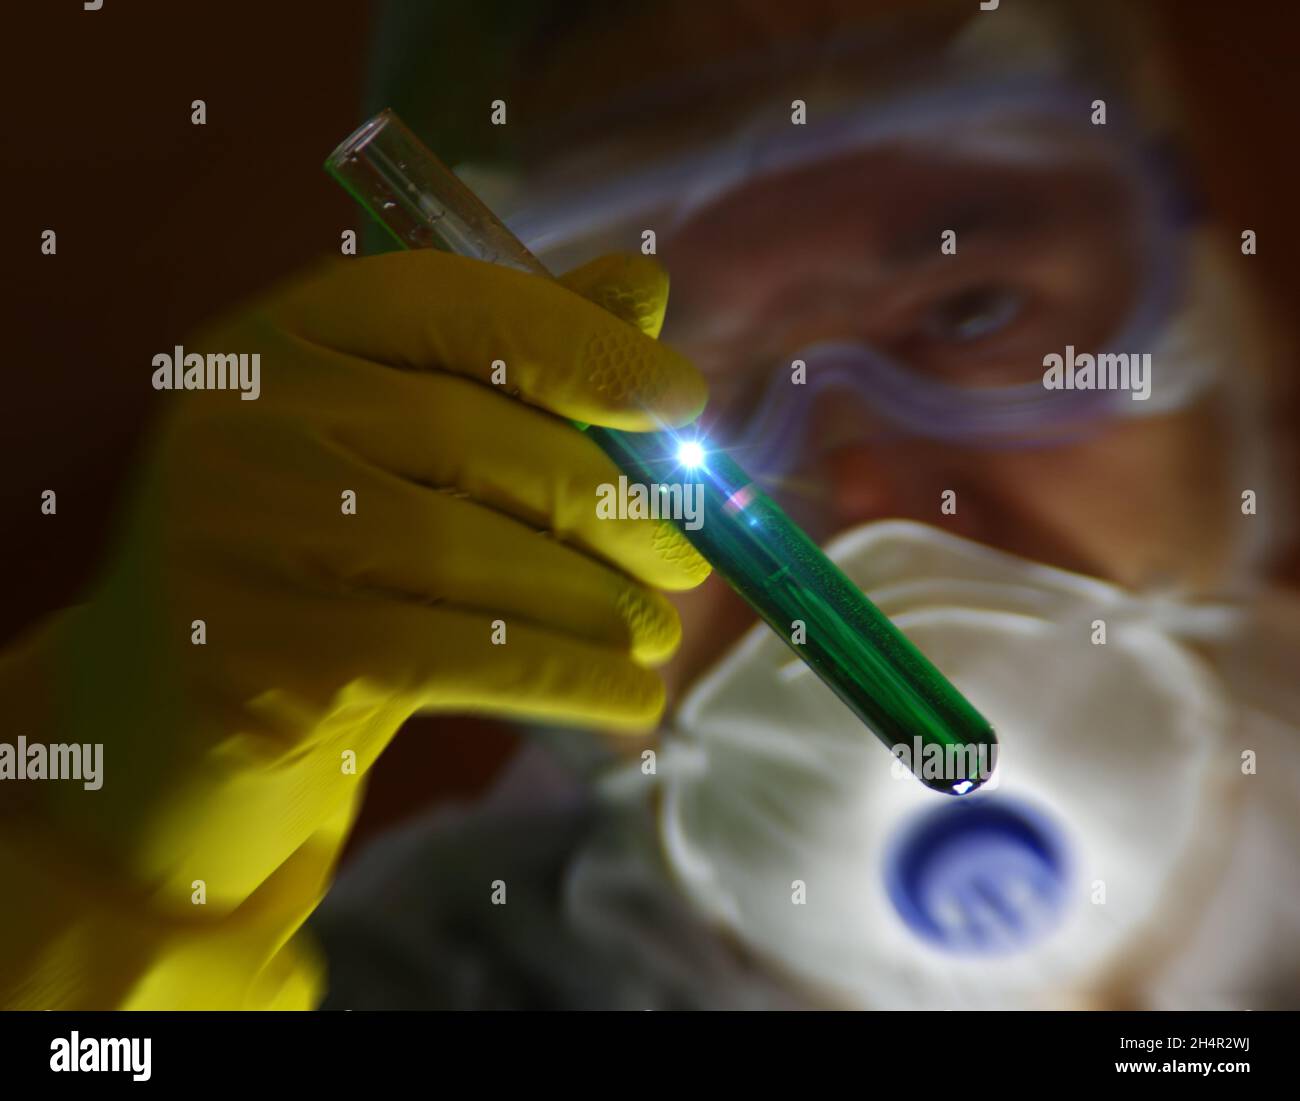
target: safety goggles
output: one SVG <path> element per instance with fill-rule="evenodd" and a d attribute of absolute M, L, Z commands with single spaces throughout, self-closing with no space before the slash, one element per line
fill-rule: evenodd
<path fill-rule="evenodd" d="M 1104 126 L 1090 121 L 1091 93 L 1036 79 L 926 90 L 879 103 L 850 105 L 798 126 L 785 117 L 746 125 L 734 140 L 620 173 L 593 185 L 540 188 L 507 221 L 531 249 L 554 267 L 569 267 L 607 251 L 640 250 L 645 229 L 655 230 L 675 285 L 671 317 L 730 308 L 729 287 L 755 283 L 785 255 L 795 273 L 773 300 L 745 304 L 725 341 L 732 364 L 711 371 L 710 433 L 764 470 L 787 469 L 797 461 L 819 402 L 861 408 L 863 428 L 990 447 L 1050 445 L 1074 439 L 1107 418 L 1162 413 L 1191 399 L 1208 380 L 1187 358 L 1169 355 L 1170 327 L 1181 301 L 1186 236 L 1195 212 L 1169 159 L 1112 110 Z M 1131 356 L 1132 379 L 1123 389 L 1091 385 L 1049 390 L 1043 379 L 1051 355 L 1114 366 Z M 870 278 L 860 279 L 863 309 L 853 305 L 853 242 L 860 239 L 890 257 L 919 232 L 924 237 L 914 273 L 876 254 L 861 265 L 883 279 L 876 295 Z M 804 298 L 797 256 L 803 243 L 811 270 L 841 245 L 818 228 L 819 217 L 844 239 L 844 293 L 818 271 L 821 290 Z M 915 286 L 902 295 L 897 318 L 867 325 L 868 303 L 898 295 L 910 278 Z M 828 315 L 823 331 L 800 327 L 801 304 Z M 768 339 L 776 329 L 809 336 L 803 345 Z M 691 235 L 710 234 L 713 245 L 689 256 Z M 746 202 L 759 213 L 749 222 L 726 222 Z M 788 204 L 771 201 L 782 180 L 794 181 Z M 954 228 L 954 254 L 942 254 L 940 230 Z M 730 276 L 696 279 L 693 266 L 729 271 Z M 1133 396 L 1142 369 L 1149 368 L 1147 398 Z M 766 255 L 751 245 L 757 234 L 772 238 Z M 837 318 L 823 304 L 842 297 Z M 695 285 L 714 290 L 689 301 Z M 725 315 L 714 328 L 729 331 Z"/>

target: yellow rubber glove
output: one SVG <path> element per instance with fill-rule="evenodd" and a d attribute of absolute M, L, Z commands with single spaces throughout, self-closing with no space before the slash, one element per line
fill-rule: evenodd
<path fill-rule="evenodd" d="M 92 793 L 69 781 L 42 784 L 41 805 L 0 825 L 0 873 L 12 893 L 17 879 L 35 883 L 38 904 L 5 917 L 26 946 L 5 930 L 0 989 L 4 1004 L 107 1006 L 308 1005 L 319 993 L 319 969 L 288 940 L 320 898 L 359 801 L 361 778 L 405 719 L 418 710 L 481 711 L 606 728 L 648 728 L 663 710 L 663 685 L 647 665 L 669 656 L 681 627 L 662 590 L 690 588 L 709 568 L 670 524 L 596 518 L 597 487 L 620 473 L 592 441 L 560 417 L 636 431 L 688 422 L 702 410 L 706 386 L 688 362 L 655 341 L 666 302 L 666 276 L 644 257 L 606 257 L 557 283 L 430 250 L 339 262 L 187 344 L 186 351 L 261 354 L 260 398 L 249 402 L 234 391 L 176 391 L 109 570 L 87 604 L 66 613 L 0 668 L 8 694 L 43 691 L 54 701 L 47 717 L 32 708 L 28 741 L 104 743 L 104 787 Z M 505 362 L 505 387 L 491 384 L 494 362 Z"/>

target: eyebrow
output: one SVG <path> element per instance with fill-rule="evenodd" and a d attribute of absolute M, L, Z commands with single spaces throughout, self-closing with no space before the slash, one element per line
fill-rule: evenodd
<path fill-rule="evenodd" d="M 1013 207 L 999 197 L 966 201 L 951 205 L 938 215 L 927 215 L 922 223 L 902 227 L 887 238 L 882 249 L 882 257 L 889 266 L 905 266 L 932 259 L 938 255 L 938 245 L 943 232 L 954 229 L 959 240 L 968 235 L 984 236 L 1009 230 L 1018 235 L 1041 224 L 1037 204 L 1030 199 Z"/>

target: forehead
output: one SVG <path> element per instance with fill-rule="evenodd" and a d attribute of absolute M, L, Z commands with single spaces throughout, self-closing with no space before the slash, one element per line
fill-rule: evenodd
<path fill-rule="evenodd" d="M 794 5 L 785 0 L 721 0 L 704 5 L 693 0 L 672 0 L 651 6 L 613 3 L 599 18 L 584 16 L 537 30 L 521 51 L 513 73 L 516 98 L 529 104 L 531 134 L 525 136 L 524 161 L 535 167 L 587 147 L 660 149 L 682 139 L 709 140 L 760 105 L 787 102 L 798 96 L 827 108 L 843 96 L 887 89 L 920 63 L 936 61 L 970 17 L 969 6 L 959 0 L 810 0 Z"/>
<path fill-rule="evenodd" d="M 772 233 L 788 235 L 792 228 L 824 224 L 842 216 L 880 223 L 881 234 L 891 236 L 917 217 L 933 221 L 936 228 L 964 231 L 1012 230 L 1031 221 L 1044 210 L 1104 200 L 1113 203 L 1112 214 L 1124 212 L 1125 183 L 1108 165 L 1082 154 L 1049 160 L 1007 159 L 947 148 L 941 140 L 926 142 L 889 141 L 824 160 L 741 181 L 678 217 L 672 237 L 727 240 L 748 221 L 766 221 Z"/>
<path fill-rule="evenodd" d="M 725 141 L 678 150 L 665 157 L 641 149 L 627 156 L 565 162 L 523 180 L 506 215 L 510 225 L 533 250 L 561 269 L 574 266 L 605 252 L 643 249 L 649 229 L 660 242 L 689 235 L 703 247 L 736 246 L 774 235 L 834 235 L 837 221 L 852 223 L 860 234 L 878 231 L 893 239 L 888 247 L 907 249 L 906 236 L 942 228 L 968 231 L 1012 228 L 1043 212 L 1085 202 L 1119 214 L 1129 211 L 1125 187 L 1146 206 L 1158 200 L 1129 138 L 1099 134 L 1080 117 L 1070 88 L 1017 82 L 916 91 L 911 98 L 848 104 L 803 126 L 792 125 L 788 113 L 756 117 Z"/>

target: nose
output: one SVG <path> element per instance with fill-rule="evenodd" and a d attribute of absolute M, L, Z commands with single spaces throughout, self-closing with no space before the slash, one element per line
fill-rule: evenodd
<path fill-rule="evenodd" d="M 825 454 L 820 461 L 820 477 L 826 489 L 827 521 L 836 530 L 841 530 L 877 519 L 899 515 L 907 494 L 904 487 L 906 476 L 891 466 L 875 447 L 858 444 L 838 448 Z"/>
<path fill-rule="evenodd" d="M 825 536 L 868 521 L 898 515 L 911 493 L 918 471 L 904 468 L 890 455 L 889 430 L 861 397 L 835 385 L 810 395 L 800 426 L 787 446 L 786 487 L 791 497 L 782 503 L 795 508 L 814 530 L 814 536 Z"/>
<path fill-rule="evenodd" d="M 934 442 L 892 438 L 882 434 L 871 439 L 829 448 L 817 459 L 814 479 L 822 488 L 821 498 L 828 535 L 880 519 L 911 519 L 967 537 L 976 536 L 979 516 L 974 496 L 964 488 L 971 486 L 971 471 L 963 472 L 942 446 Z"/>
<path fill-rule="evenodd" d="M 981 469 L 977 456 L 967 449 L 911 434 L 875 410 L 862 394 L 831 386 L 815 396 L 802 437 L 804 484 L 818 505 L 818 534 L 826 536 L 879 519 L 913 519 L 965 537 L 978 537 L 982 495 L 977 492 Z"/>

